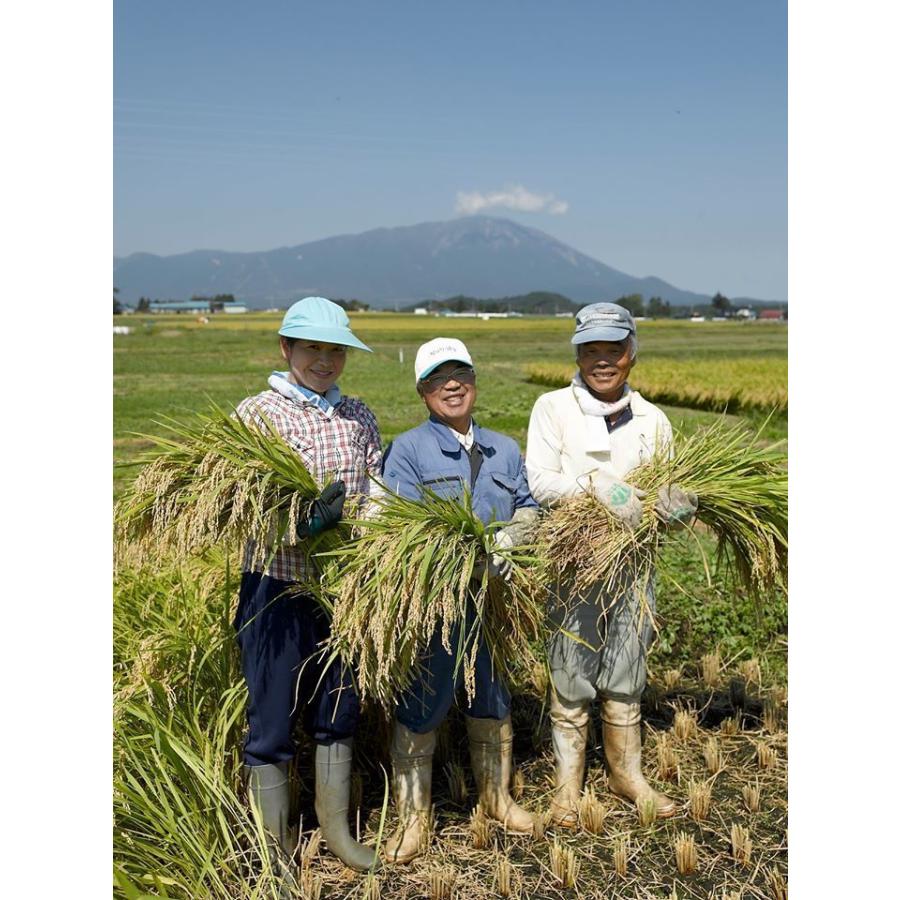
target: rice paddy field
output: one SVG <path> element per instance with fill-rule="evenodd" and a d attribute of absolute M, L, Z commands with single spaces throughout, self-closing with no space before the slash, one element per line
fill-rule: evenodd
<path fill-rule="evenodd" d="M 778 590 L 754 599 L 736 587 L 714 564 L 711 541 L 701 532 L 670 541 L 661 561 L 658 584 L 659 635 L 650 659 L 650 682 L 644 698 L 644 772 L 680 804 L 675 818 L 649 822 L 606 790 L 597 710 L 589 742 L 587 783 L 580 824 L 573 832 L 546 825 L 535 839 L 509 835 L 477 815 L 462 715 L 455 709 L 440 730 L 434 769 L 435 832 L 429 852 L 408 866 L 386 868 L 371 876 L 350 871 L 320 845 L 313 809 L 312 746 L 301 735 L 296 763 L 295 814 L 301 829 L 295 872 L 302 897 L 481 898 L 787 898 L 787 780 L 786 597 Z M 239 776 L 245 700 L 232 625 L 239 576 L 235 548 L 220 547 L 182 565 L 165 558 L 117 558 L 114 586 L 114 890 L 116 897 L 239 898 L 277 897 L 277 884 L 258 823 L 248 815 Z M 384 441 L 421 421 L 424 407 L 415 393 L 412 363 L 418 344 L 437 335 L 456 336 L 468 343 L 479 374 L 478 421 L 515 437 L 522 449 L 533 400 L 572 373 L 571 319 L 451 320 L 373 312 L 353 316 L 353 330 L 376 351 L 350 354 L 341 388 L 366 400 L 378 417 Z M 114 490 L 117 496 L 136 474 L 130 463 L 143 450 L 162 415 L 183 418 L 213 401 L 228 407 L 265 388 L 267 374 L 280 366 L 276 314 L 211 317 L 208 325 L 182 316 L 119 317 L 134 332 L 114 337 Z M 767 323 L 641 322 L 639 361 L 632 380 L 685 434 L 725 417 L 767 444 L 787 437 L 786 325 Z M 539 668 L 513 699 L 515 793 L 529 811 L 547 810 L 552 784 L 552 761 L 543 674 Z M 392 808 L 385 804 L 388 722 L 373 707 L 358 734 L 351 818 L 363 839 L 374 842 L 394 827 Z"/>

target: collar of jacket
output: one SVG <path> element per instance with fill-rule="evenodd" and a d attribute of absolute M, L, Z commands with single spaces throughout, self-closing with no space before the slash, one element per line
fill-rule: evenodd
<path fill-rule="evenodd" d="M 286 372 L 274 371 L 268 379 L 269 386 L 283 396 L 297 403 L 312 405 L 330 417 L 343 398 L 338 385 L 333 385 L 326 391 L 324 396 L 289 381 Z"/>
<path fill-rule="evenodd" d="M 463 450 L 462 445 L 452 433 L 450 427 L 430 414 L 428 422 L 429 429 L 435 437 L 442 452 L 449 455 L 458 456 Z M 488 451 L 485 455 L 490 455 L 493 451 L 493 443 L 490 439 L 489 434 L 478 426 L 473 418 L 472 425 L 474 442 L 484 451 Z"/>

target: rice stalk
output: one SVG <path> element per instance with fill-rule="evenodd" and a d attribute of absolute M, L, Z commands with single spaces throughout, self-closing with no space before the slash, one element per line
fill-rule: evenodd
<path fill-rule="evenodd" d="M 707 769 L 710 774 L 714 775 L 721 771 L 724 767 L 724 757 L 717 740 L 714 735 L 707 739 L 704 745 L 703 754 Z"/>
<path fill-rule="evenodd" d="M 701 822 L 707 818 L 711 807 L 712 791 L 712 786 L 710 782 L 703 781 L 701 782 L 691 781 L 688 785 L 688 797 L 690 814 L 692 819 L 697 822 Z"/>
<path fill-rule="evenodd" d="M 758 778 L 754 784 L 745 784 L 742 788 L 742 795 L 745 806 L 749 812 L 754 813 L 759 811 L 760 805 L 760 787 Z"/>
<path fill-rule="evenodd" d="M 264 564 L 277 547 L 292 543 L 307 550 L 332 548 L 342 542 L 347 530 L 346 525 L 325 532 L 316 539 L 301 541 L 295 537 L 298 523 L 305 519 L 311 503 L 323 488 L 305 467 L 300 457 L 262 414 L 247 422 L 214 405 L 185 423 L 168 418 L 158 423 L 167 431 L 163 436 L 141 435 L 152 441 L 155 447 L 137 460 L 145 465 L 115 507 L 116 539 L 118 551 L 130 553 L 136 561 L 155 560 L 162 554 L 175 560 L 187 560 L 210 547 L 233 547 L 250 540 L 254 567 Z"/>
<path fill-rule="evenodd" d="M 496 858 L 494 874 L 496 890 L 499 896 L 508 897 L 512 894 L 512 867 L 511 862 L 508 856 L 498 853 Z"/>
<path fill-rule="evenodd" d="M 694 836 L 682 831 L 678 833 L 674 841 L 674 847 L 677 870 L 682 875 L 689 875 L 696 871 L 697 865 L 697 850 Z"/>
<path fill-rule="evenodd" d="M 457 872 L 451 865 L 444 865 L 439 868 L 433 870 L 429 876 L 429 894 L 430 900 L 451 900 L 453 894 L 453 890 L 457 879 Z"/>
<path fill-rule="evenodd" d="M 756 746 L 756 751 L 757 761 L 760 769 L 767 771 L 774 769 L 777 764 L 777 752 L 775 748 L 764 742 L 758 742 Z"/>
<path fill-rule="evenodd" d="M 701 679 L 703 686 L 709 689 L 713 689 L 718 686 L 721 675 L 722 662 L 720 652 L 717 650 L 712 653 L 704 655 L 701 659 Z"/>
<path fill-rule="evenodd" d="M 587 787 L 579 801 L 579 817 L 582 827 L 591 834 L 599 835 L 603 833 L 609 811 L 607 807 L 599 801 L 592 787 Z"/>
<path fill-rule="evenodd" d="M 580 870 L 581 861 L 570 847 L 562 845 L 555 840 L 550 849 L 550 856 L 551 870 L 563 889 L 574 887 Z"/>
<path fill-rule="evenodd" d="M 638 799 L 637 804 L 638 818 L 641 826 L 646 827 L 652 824 L 657 820 L 658 812 L 656 800 L 651 796 Z"/>
<path fill-rule="evenodd" d="M 484 850 L 490 847 L 495 828 L 495 823 L 486 816 L 480 804 L 476 804 L 475 808 L 470 815 L 470 830 L 473 847 L 478 850 Z"/>
<path fill-rule="evenodd" d="M 664 674 L 664 685 L 667 692 L 671 692 L 679 683 L 683 675 L 682 667 L 670 668 Z"/>
<path fill-rule="evenodd" d="M 737 735 L 740 729 L 737 719 L 734 717 L 728 717 L 723 719 L 720 725 L 720 733 L 724 736 L 731 737 Z"/>
<path fill-rule="evenodd" d="M 624 878 L 627 873 L 627 867 L 629 852 L 629 840 L 627 836 L 623 836 L 616 839 L 614 843 L 613 856 L 614 868 L 618 876 Z"/>
<path fill-rule="evenodd" d="M 731 827 L 731 846 L 733 859 L 745 867 L 749 866 L 751 862 L 752 850 L 753 845 L 748 829 L 744 826 L 734 823 Z"/>
<path fill-rule="evenodd" d="M 658 776 L 660 780 L 678 783 L 679 777 L 679 772 L 678 757 L 675 751 L 670 745 L 667 733 L 662 733 L 658 736 L 656 745 Z"/>
<path fill-rule="evenodd" d="M 500 523 L 484 524 L 472 510 L 470 493 L 458 501 L 443 499 L 427 488 L 419 501 L 389 494 L 379 500 L 376 516 L 356 524 L 358 535 L 343 547 L 323 554 L 338 563 L 326 573 L 323 583 L 333 608 L 332 636 L 325 650 L 333 658 L 342 657 L 355 666 L 359 696 L 391 707 L 420 671 L 422 658 L 435 634 L 446 651 L 454 654 L 456 671 L 461 670 L 469 699 L 475 696 L 475 657 L 483 639 L 495 670 L 511 687 L 527 682 L 540 662 L 538 649 L 547 638 L 545 595 L 539 560 L 520 547 L 497 549 L 494 537 Z M 508 579 L 492 578 L 486 572 L 475 578 L 476 563 L 497 552 L 512 563 Z"/>
<path fill-rule="evenodd" d="M 766 877 L 766 882 L 769 888 L 773 900 L 787 900 L 788 894 L 786 881 L 783 873 L 777 867 L 773 866 L 765 869 Z"/>
<path fill-rule="evenodd" d="M 696 711 L 680 709 L 676 711 L 674 718 L 673 730 L 676 738 L 681 744 L 686 743 L 697 734 L 698 727 Z"/>
<path fill-rule="evenodd" d="M 678 436 L 672 458 L 666 458 L 667 447 L 660 446 L 651 460 L 630 473 L 628 482 L 646 492 L 643 517 L 634 531 L 622 526 L 593 493 L 582 493 L 560 502 L 542 522 L 538 539 L 544 557 L 551 562 L 554 576 L 570 584 L 578 597 L 598 584 L 615 597 L 625 584 L 646 585 L 669 529 L 653 511 L 661 487 L 676 483 L 699 496 L 697 519 L 717 537 L 719 562 L 749 591 L 757 597 L 785 586 L 787 557 L 787 478 L 786 455 L 776 446 L 761 447 L 748 439 L 745 429 L 722 421 L 686 437 Z"/>

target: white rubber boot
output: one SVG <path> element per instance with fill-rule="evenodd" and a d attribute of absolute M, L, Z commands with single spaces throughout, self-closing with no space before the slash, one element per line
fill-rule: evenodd
<path fill-rule="evenodd" d="M 554 689 L 551 693 L 550 715 L 552 730 L 552 741 L 556 768 L 555 793 L 550 805 L 552 820 L 556 825 L 568 828 L 576 828 L 578 821 L 578 809 L 584 778 L 588 726 L 589 722 L 588 703 L 571 703 L 558 696 Z"/>
<path fill-rule="evenodd" d="M 351 837 L 348 820 L 352 756 L 352 739 L 345 739 L 326 744 L 317 743 L 315 757 L 315 809 L 322 835 L 330 851 L 349 867 L 359 871 L 370 870 L 376 862 L 376 855 L 373 848 L 358 842 Z"/>
<path fill-rule="evenodd" d="M 465 716 L 468 735 L 472 768 L 479 793 L 479 801 L 486 815 L 503 823 L 508 831 L 519 834 L 534 834 L 534 817 L 514 802 L 509 792 L 509 788 L 512 771 L 512 749 L 513 735 L 510 715 L 501 720 Z"/>
<path fill-rule="evenodd" d="M 663 819 L 676 814 L 676 804 L 671 798 L 653 789 L 643 776 L 641 768 L 640 704 L 604 700 L 602 706 L 603 742 L 608 771 L 608 782 L 611 792 L 638 805 L 646 798 L 652 798 L 656 805 L 657 816 Z"/>
<path fill-rule="evenodd" d="M 430 828 L 431 808 L 432 764 L 436 741 L 436 731 L 418 734 L 395 721 L 391 751 L 394 782 L 395 803 L 399 818 L 398 830 L 385 844 L 385 857 L 389 862 L 399 864 L 408 863 L 424 851 Z"/>

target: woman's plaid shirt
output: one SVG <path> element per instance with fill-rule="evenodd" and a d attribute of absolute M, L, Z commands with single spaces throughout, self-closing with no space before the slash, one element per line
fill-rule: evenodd
<path fill-rule="evenodd" d="M 379 477 L 382 457 L 380 435 L 375 415 L 361 400 L 343 396 L 327 413 L 299 395 L 288 397 L 274 390 L 269 390 L 241 401 L 236 411 L 241 420 L 265 427 L 265 422 L 260 414 L 270 421 L 279 433 L 299 454 L 305 466 L 322 486 L 327 477 L 344 480 L 348 498 L 357 495 L 368 496 L 370 492 L 370 476 Z M 305 581 L 314 574 L 305 554 L 299 546 L 283 545 L 272 554 L 266 554 L 266 565 L 253 562 L 255 545 L 251 541 L 245 550 L 242 571 L 261 571 L 281 581 Z"/>

